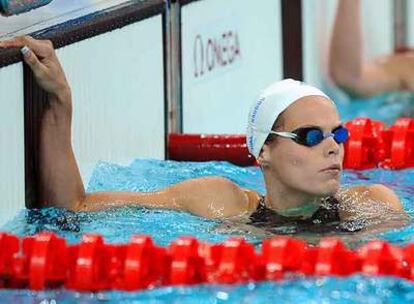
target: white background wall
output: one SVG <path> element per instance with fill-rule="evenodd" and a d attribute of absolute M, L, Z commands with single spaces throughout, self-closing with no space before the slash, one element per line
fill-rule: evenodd
<path fill-rule="evenodd" d="M 61 60 L 72 88 L 74 112 L 73 127 L 73 144 L 76 156 L 80 164 L 82 175 L 86 181 L 97 161 L 102 160 L 121 162 L 125 162 L 138 157 L 164 158 L 164 97 L 162 20 L 161 16 L 156 16 L 111 32 L 66 47 L 58 50 L 58 55 Z"/>
<path fill-rule="evenodd" d="M 303 10 L 304 68 L 304 80 L 317 86 L 326 87 L 329 42 L 332 30 L 338 2 L 337 0 L 312 0 L 310 1 L 303 1 Z M 368 60 L 393 52 L 393 43 L 394 39 L 393 28 L 393 0 L 361 0 L 362 6 L 364 40 L 365 40 L 364 56 Z"/>
<path fill-rule="evenodd" d="M 249 1 L 229 0 L 204 0 L 185 5 L 182 9 L 182 34 L 183 108 L 183 125 L 185 133 L 244 133 L 246 128 L 247 115 L 251 104 L 258 95 L 262 89 L 274 81 L 282 78 L 282 62 L 280 1 L 272 0 Z M 205 65 L 203 75 L 195 76 L 194 50 L 197 45 L 198 72 L 200 72 L 200 45 L 195 43 L 197 35 L 202 39 L 206 56 L 206 46 L 209 38 L 218 41 L 226 47 L 230 47 L 235 44 L 234 40 L 223 42 L 222 35 L 229 31 L 238 35 L 241 55 L 236 57 L 232 63 L 221 66 L 215 65 L 214 69 L 209 72 Z"/>
<path fill-rule="evenodd" d="M 25 162 L 24 147 L 24 105 L 22 68 L 22 64 L 14 64 L 0 69 L 0 169 L 0 226 L 13 217 L 17 211 L 25 207 L 25 170 L 24 166 Z"/>
<path fill-rule="evenodd" d="M 408 43 L 410 47 L 414 48 L 414 0 L 408 0 L 407 18 L 408 24 Z"/>

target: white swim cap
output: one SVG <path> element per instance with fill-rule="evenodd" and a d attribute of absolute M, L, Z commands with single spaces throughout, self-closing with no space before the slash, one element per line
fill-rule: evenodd
<path fill-rule="evenodd" d="M 293 103 L 300 98 L 308 96 L 322 96 L 330 100 L 332 100 L 320 90 L 312 86 L 306 84 L 302 82 L 291 79 L 287 79 L 273 83 L 263 91 L 258 99 L 252 106 L 249 113 L 248 120 L 247 134 L 246 138 L 249 151 L 253 156 L 258 157 L 265 142 L 272 128 L 274 123 L 282 112 L 288 108 Z"/>

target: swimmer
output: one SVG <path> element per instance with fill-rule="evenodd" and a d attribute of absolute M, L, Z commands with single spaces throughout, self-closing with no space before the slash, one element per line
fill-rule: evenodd
<path fill-rule="evenodd" d="M 51 42 L 38 40 L 28 37 L 21 37 L 0 43 L 0 47 L 7 48 L 16 47 L 21 49 L 25 63 L 32 69 L 38 83 L 49 95 L 50 106 L 45 110 L 41 124 L 40 159 L 41 202 L 44 207 L 60 207 L 75 211 L 95 211 L 116 207 L 131 205 L 178 210 L 183 210 L 205 218 L 241 220 L 253 224 L 258 223 L 276 226 L 282 223 L 294 223 L 306 229 L 328 225 L 332 222 L 346 223 L 352 219 L 363 219 L 379 215 L 404 214 L 400 199 L 391 189 L 379 184 L 341 189 L 340 181 L 344 154 L 344 143 L 348 137 L 348 131 L 343 125 L 333 101 L 317 88 L 289 79 L 274 83 L 265 90 L 253 105 L 248 118 L 247 142 L 251 154 L 255 156 L 262 169 L 267 193 L 264 197 L 255 191 L 242 188 L 226 178 L 218 177 L 206 177 L 187 180 L 160 191 L 149 193 L 127 192 L 104 192 L 86 193 L 72 148 L 71 137 L 72 104 L 70 88 Z"/>
<path fill-rule="evenodd" d="M 410 51 L 393 54 L 377 59 L 372 62 L 364 62 L 363 57 L 363 43 L 361 19 L 361 5 L 360 0 L 340 0 L 339 3 L 333 33 L 331 40 L 330 52 L 329 71 L 331 77 L 337 86 L 344 90 L 349 94 L 364 97 L 374 96 L 385 92 L 406 91 L 414 92 L 414 52 Z"/>

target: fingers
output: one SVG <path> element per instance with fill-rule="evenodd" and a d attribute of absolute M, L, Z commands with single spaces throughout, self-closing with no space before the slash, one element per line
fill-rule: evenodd
<path fill-rule="evenodd" d="M 5 48 L 13 47 L 20 48 L 24 61 L 31 69 L 40 87 L 49 93 L 59 96 L 70 91 L 70 89 L 59 61 L 54 51 L 52 43 L 46 40 L 41 41 L 28 36 L 20 37 L 11 40 L 0 42 L 0 47 L 7 47 Z"/>
<path fill-rule="evenodd" d="M 30 67 L 36 76 L 40 76 L 45 74 L 46 70 L 46 68 L 39 60 L 35 53 L 33 53 L 31 49 L 29 47 L 25 46 L 21 49 L 21 50 L 24 60 Z"/>
<path fill-rule="evenodd" d="M 54 51 L 52 42 L 48 40 L 37 40 L 29 36 L 21 36 L 13 39 L 0 42 L 0 47 L 7 48 L 15 47 L 20 48 L 26 46 L 30 48 L 36 55 L 43 58 L 48 57 L 52 55 Z"/>

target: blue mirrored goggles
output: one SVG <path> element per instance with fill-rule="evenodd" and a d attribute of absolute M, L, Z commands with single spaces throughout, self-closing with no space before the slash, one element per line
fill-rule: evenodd
<path fill-rule="evenodd" d="M 349 133 L 348 129 L 343 126 L 339 126 L 330 132 L 325 134 L 319 127 L 305 127 L 296 129 L 291 132 L 283 132 L 271 131 L 268 133 L 272 134 L 279 135 L 278 136 L 291 139 L 297 143 L 308 147 L 312 147 L 317 145 L 327 138 L 332 137 L 336 143 L 341 144 L 345 142 L 349 137 Z"/>

